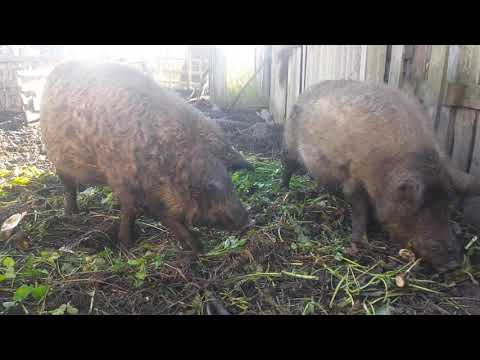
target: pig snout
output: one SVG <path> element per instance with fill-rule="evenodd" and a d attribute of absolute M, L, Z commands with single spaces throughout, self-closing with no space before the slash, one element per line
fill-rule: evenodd
<path fill-rule="evenodd" d="M 232 227 L 231 225 L 232 230 L 238 230 L 242 231 L 252 225 L 250 225 L 251 220 L 247 211 L 240 202 L 239 200 L 238 203 L 233 206 L 234 208 L 231 214 Z"/>
<path fill-rule="evenodd" d="M 239 200 L 235 200 L 228 203 L 228 206 L 220 208 L 216 208 L 212 214 L 208 216 L 205 222 L 211 226 L 226 230 L 233 231 L 242 231 L 246 228 L 250 226 L 251 220 L 247 211 L 243 206 Z"/>
<path fill-rule="evenodd" d="M 242 233 L 246 232 L 248 230 L 254 226 L 255 224 L 255 220 L 252 218 L 248 217 L 247 222 L 244 226 L 241 227 L 239 231 Z"/>

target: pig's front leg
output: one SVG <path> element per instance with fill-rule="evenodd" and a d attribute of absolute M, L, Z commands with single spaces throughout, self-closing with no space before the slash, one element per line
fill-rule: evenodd
<path fill-rule="evenodd" d="M 200 241 L 194 237 L 186 227 L 186 226 L 179 221 L 170 219 L 162 219 L 162 223 L 169 228 L 178 240 L 185 245 L 187 245 L 192 251 L 194 255 L 198 255 L 199 252 L 201 252 L 202 248 Z"/>
<path fill-rule="evenodd" d="M 300 166 L 296 160 L 288 158 L 285 154 L 283 158 L 282 156 L 282 165 L 283 169 L 281 187 L 283 191 L 288 191 L 291 178 L 293 174 L 298 171 Z"/>
<path fill-rule="evenodd" d="M 70 178 L 69 176 L 65 175 L 59 173 L 58 175 L 61 181 L 64 186 L 64 192 L 65 216 L 71 216 L 74 214 L 78 214 L 79 210 L 77 204 L 77 185 L 74 179 Z"/>
<path fill-rule="evenodd" d="M 369 216 L 369 202 L 367 194 L 363 188 L 355 185 L 351 186 L 348 185 L 344 187 L 344 192 L 346 199 L 350 202 L 352 209 L 352 243 L 349 252 L 352 255 L 358 254 L 359 246 L 368 244 L 367 227 Z"/>
<path fill-rule="evenodd" d="M 119 244 L 120 248 L 126 250 L 133 246 L 135 241 L 134 230 L 135 221 L 137 216 L 138 212 L 135 201 L 135 196 L 126 192 L 119 193 L 120 206 L 121 206 L 120 222 L 119 233 L 118 232 Z"/>

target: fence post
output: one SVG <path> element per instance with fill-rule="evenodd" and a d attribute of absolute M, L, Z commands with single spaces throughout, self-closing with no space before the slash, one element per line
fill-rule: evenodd
<path fill-rule="evenodd" d="M 211 101 L 221 109 L 225 108 L 227 104 L 226 93 L 226 58 L 224 50 L 220 48 L 216 47 L 212 47 L 211 51 L 210 64 L 210 74 L 211 78 L 210 87 L 210 93 Z"/>
<path fill-rule="evenodd" d="M 360 81 L 369 81 L 382 82 L 384 81 L 384 77 L 386 61 L 386 45 L 362 45 L 361 54 L 360 77 Z"/>
<path fill-rule="evenodd" d="M 277 55 L 279 51 L 285 47 L 285 45 L 273 45 L 272 48 L 271 77 L 270 100 L 270 111 L 276 123 L 283 123 L 285 119 L 286 113 L 287 92 L 288 84 L 288 75 L 287 78 L 286 84 L 281 84 L 279 80 L 280 78 L 280 71 L 281 69 L 278 57 Z"/>
<path fill-rule="evenodd" d="M 427 75 L 427 84 L 426 103 L 428 110 L 433 122 L 432 125 L 435 130 L 438 126 L 438 115 L 441 108 L 441 104 L 443 100 L 443 95 L 446 85 L 447 66 L 449 54 L 449 45 L 432 45 L 430 60 Z"/>
<path fill-rule="evenodd" d="M 405 45 L 392 45 L 391 52 L 390 66 L 388 82 L 389 85 L 396 88 L 401 88 L 403 81 L 403 71 L 404 59 Z"/>

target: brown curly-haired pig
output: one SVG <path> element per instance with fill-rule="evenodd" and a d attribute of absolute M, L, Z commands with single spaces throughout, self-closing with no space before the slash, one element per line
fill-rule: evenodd
<path fill-rule="evenodd" d="M 253 168 L 229 144 L 218 126 L 180 98 L 159 87 L 154 80 L 127 66 L 113 63 L 100 63 L 72 61 L 58 65 L 48 77 L 42 98 L 40 127 L 48 158 L 54 163 L 58 175 L 65 187 L 65 211 L 67 215 L 77 212 L 76 192 L 78 184 L 99 185 L 108 185 L 119 198 L 121 206 L 121 214 L 119 236 L 120 246 L 126 248 L 133 244 L 133 227 L 136 216 L 142 211 L 159 218 L 179 240 L 186 244 L 196 253 L 201 250 L 201 244 L 192 236 L 187 227 L 196 224 L 216 227 L 229 230 L 241 229 L 249 223 L 247 212 L 237 197 L 227 169 Z"/>
<path fill-rule="evenodd" d="M 283 186 L 287 188 L 292 175 L 301 164 L 319 183 L 333 188 L 340 185 L 346 198 L 352 204 L 352 254 L 358 250 L 358 245 L 367 240 L 367 224 L 372 216 L 387 227 L 393 241 L 405 246 L 410 240 L 416 253 L 440 271 L 452 269 L 460 265 L 462 259 L 461 246 L 451 231 L 449 221 L 449 201 L 450 189 L 462 195 L 478 194 L 480 189 L 479 182 L 471 176 L 454 168 L 440 150 L 428 125 L 430 121 L 421 104 L 400 91 L 381 84 L 342 80 L 320 82 L 302 94 L 286 122 L 284 132 L 284 167 Z"/>

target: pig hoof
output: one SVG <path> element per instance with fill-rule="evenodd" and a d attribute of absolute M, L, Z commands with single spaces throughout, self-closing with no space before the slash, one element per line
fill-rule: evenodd
<path fill-rule="evenodd" d="M 71 219 L 75 218 L 79 215 L 79 211 L 75 212 L 64 211 L 63 216 L 63 217 L 67 219 Z"/>
<path fill-rule="evenodd" d="M 350 256 L 356 256 L 358 255 L 360 251 L 359 244 L 353 243 L 350 247 L 346 249 L 346 254 Z"/>
<path fill-rule="evenodd" d="M 120 244 L 119 247 L 119 252 L 121 256 L 125 256 L 127 257 L 132 256 L 132 254 L 130 250 L 131 247 Z"/>

